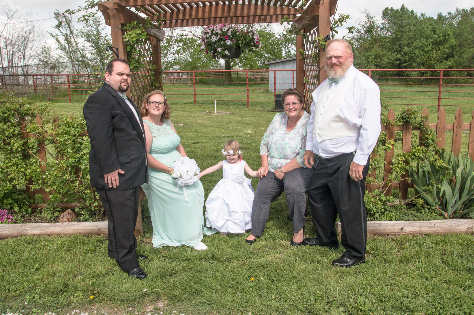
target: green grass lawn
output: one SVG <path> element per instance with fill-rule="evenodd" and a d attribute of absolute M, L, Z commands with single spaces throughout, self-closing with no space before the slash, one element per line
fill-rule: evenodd
<path fill-rule="evenodd" d="M 0 273 L 1 286 L 0 313 L 33 314 L 309 314 L 470 314 L 474 308 L 474 289 L 473 274 L 474 240 L 472 235 L 445 235 L 385 237 L 372 237 L 368 238 L 367 263 L 348 269 L 335 268 L 329 263 L 342 254 L 343 249 L 333 250 L 324 248 L 288 246 L 291 235 L 290 223 L 286 219 L 286 213 L 274 206 L 263 237 L 251 247 L 244 242 L 245 235 L 207 236 L 203 240 L 210 248 L 206 251 L 197 251 L 186 247 L 154 249 L 151 244 L 151 229 L 148 220 L 144 236 L 138 240 L 138 251 L 149 258 L 140 264 L 149 275 L 144 281 L 131 278 L 120 270 L 115 262 L 107 257 L 107 241 L 105 236 L 26 237 L 1 240 Z"/>
<path fill-rule="evenodd" d="M 142 281 L 131 278 L 119 269 L 115 262 L 107 257 L 107 240 L 105 236 L 24 237 L 0 240 L 1 251 L 0 260 L 0 314 L 274 314 L 471 314 L 474 309 L 474 235 L 430 235 L 387 237 L 368 237 L 367 263 L 348 269 L 334 268 L 330 262 L 343 254 L 343 249 L 334 250 L 310 247 L 291 247 L 292 228 L 287 218 L 286 202 L 283 196 L 272 204 L 269 221 L 262 237 L 251 247 L 244 242 L 246 235 L 206 236 L 203 241 L 210 249 L 201 252 L 186 247 L 154 249 L 151 244 L 152 230 L 150 218 L 144 205 L 144 236 L 138 240 L 138 252 L 150 257 L 140 264 L 150 276 Z M 219 115 L 214 115 L 214 102 L 171 101 L 172 119 L 189 157 L 196 160 L 202 170 L 223 159 L 221 149 L 226 140 L 237 139 L 241 144 L 245 159 L 254 170 L 260 166 L 259 146 L 261 137 L 275 114 L 272 92 L 267 102 L 252 103 L 248 109 L 245 102 L 218 102 Z M 83 103 L 53 103 L 52 108 L 56 114 L 81 114 Z M 201 178 L 207 196 L 222 176 L 222 170 Z M 305 228 L 306 235 L 313 236 L 315 231 L 309 216 Z M 253 184 L 256 188 L 257 179 L 253 179 Z M 261 97 L 268 97 L 262 90 Z"/>

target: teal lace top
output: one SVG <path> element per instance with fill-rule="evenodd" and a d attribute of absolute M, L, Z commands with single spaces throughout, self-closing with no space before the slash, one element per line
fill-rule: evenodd
<path fill-rule="evenodd" d="M 284 113 L 279 113 L 274 116 L 274 118 L 267 129 L 262 139 L 260 147 L 260 155 L 267 155 L 268 157 L 269 170 L 273 172 L 282 167 L 296 157 L 299 165 L 305 167 L 303 158 L 305 150 L 306 144 L 307 126 L 310 116 L 307 112 L 304 112 L 294 129 L 289 132 L 286 131 L 288 116 Z"/>

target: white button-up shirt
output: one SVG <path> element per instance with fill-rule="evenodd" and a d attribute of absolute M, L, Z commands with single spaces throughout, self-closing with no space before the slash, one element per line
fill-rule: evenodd
<path fill-rule="evenodd" d="M 324 158 L 330 158 L 341 154 L 355 152 L 353 161 L 360 165 L 366 165 L 368 158 L 376 144 L 381 130 L 381 115 L 380 90 L 377 84 L 368 76 L 355 68 L 351 66 L 345 75 L 339 78 L 339 84 L 332 83 L 329 88 L 329 93 L 338 93 L 338 85 L 340 86 L 344 79 L 347 79 L 347 73 L 354 70 L 356 73 L 353 85 L 349 90 L 340 109 L 340 115 L 344 122 L 351 126 L 359 128 L 358 135 L 326 140 L 318 142 L 317 137 L 313 135 L 314 117 L 316 101 L 325 85 L 329 84 L 327 79 L 313 92 L 313 101 L 311 107 L 311 114 L 307 129 L 307 133 L 306 150 L 311 150 L 316 154 Z"/>

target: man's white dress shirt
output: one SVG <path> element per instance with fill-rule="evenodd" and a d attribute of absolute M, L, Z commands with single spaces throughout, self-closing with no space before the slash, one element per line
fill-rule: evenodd
<path fill-rule="evenodd" d="M 311 150 L 316 154 L 324 158 L 330 158 L 341 154 L 355 152 L 353 161 L 360 165 L 366 165 L 368 158 L 376 144 L 381 130 L 381 115 L 380 90 L 378 86 L 370 77 L 358 70 L 352 65 L 345 74 L 339 78 L 339 82 L 330 84 L 328 89 L 325 88 L 329 84 L 327 80 L 323 81 L 312 94 L 313 100 L 311 107 L 311 114 L 307 129 L 307 133 L 306 150 Z M 317 101 L 323 91 L 325 91 L 325 96 L 330 97 L 341 93 L 345 93 L 342 103 L 339 110 L 339 117 L 349 127 L 358 129 L 357 135 L 341 137 L 319 141 L 317 136 L 313 134 Z M 343 80 L 351 80 L 354 82 L 346 82 Z"/>

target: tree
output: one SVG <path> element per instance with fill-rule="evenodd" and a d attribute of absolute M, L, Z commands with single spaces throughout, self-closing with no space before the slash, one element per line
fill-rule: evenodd
<path fill-rule="evenodd" d="M 168 30 L 165 37 L 161 44 L 162 54 L 162 66 L 164 71 L 174 70 L 178 69 L 184 71 L 215 69 L 219 63 L 219 59 L 215 58 L 209 53 L 205 54 L 200 38 L 202 30 L 201 26 L 192 28 Z M 236 67 L 244 69 L 264 69 L 269 67 L 265 63 L 273 60 L 294 57 L 296 53 L 296 37 L 288 31 L 288 25 L 282 31 L 277 32 L 270 29 L 269 25 L 259 25 L 254 27 L 258 34 L 260 45 L 259 49 L 242 53 L 239 58 L 229 59 L 230 64 L 229 69 Z"/>
<path fill-rule="evenodd" d="M 78 30 L 73 22 L 73 16 L 77 11 L 69 11 L 63 12 L 55 11 L 54 15 L 57 22 L 55 27 L 56 33 L 49 32 L 50 36 L 55 40 L 60 54 L 63 59 L 67 60 L 71 68 L 74 73 L 86 73 L 102 71 L 104 66 L 112 57 L 111 53 L 107 51 L 107 47 L 111 45 L 111 41 L 110 36 L 105 34 L 105 27 L 101 18 L 97 12 L 90 14 L 84 14 L 77 20 L 84 23 Z M 45 52 L 49 48 L 43 48 Z M 52 60 L 44 60 L 48 62 L 52 62 Z"/>
<path fill-rule="evenodd" d="M 79 36 L 85 43 L 84 48 L 88 57 L 87 67 L 89 68 L 91 72 L 101 72 L 104 70 L 104 66 L 108 63 L 111 58 L 111 54 L 107 47 L 112 45 L 110 35 L 106 34 L 103 17 L 99 14 L 79 18 L 79 21 L 84 21 L 84 27 L 78 31 Z"/>
<path fill-rule="evenodd" d="M 400 9 L 388 8 L 383 9 L 381 23 L 366 12 L 365 18 L 354 31 L 352 38 L 355 50 L 354 55 L 355 65 L 360 68 L 385 68 L 398 69 L 419 68 L 423 69 L 434 68 L 449 68 L 455 66 L 456 34 L 457 26 L 453 19 L 440 14 L 435 18 L 422 14 L 418 14 L 402 5 Z"/>
<path fill-rule="evenodd" d="M 50 36 L 54 39 L 62 56 L 67 60 L 71 67 L 72 73 L 77 73 L 88 72 L 85 69 L 84 64 L 86 61 L 86 56 L 84 52 L 81 48 L 78 41 L 77 36 L 77 32 L 70 15 L 67 15 L 56 10 L 54 14 L 55 18 L 57 21 L 55 28 L 59 34 L 49 32 Z"/>
<path fill-rule="evenodd" d="M 172 29 L 167 32 L 165 38 L 161 43 L 162 67 L 164 71 L 177 70 L 185 71 L 206 70 L 216 68 L 218 64 L 218 61 L 208 54 L 203 55 L 199 38 L 197 34 L 201 30 L 197 28 L 193 28 L 186 31 L 179 29 Z"/>
<path fill-rule="evenodd" d="M 290 33 L 287 26 L 280 32 L 276 32 L 271 30 L 268 25 L 256 26 L 260 41 L 260 45 L 259 49 L 254 50 L 243 55 L 238 59 L 235 59 L 232 65 L 244 69 L 269 69 L 265 62 L 293 57 L 296 55 L 296 36 Z"/>
<path fill-rule="evenodd" d="M 457 9 L 454 14 L 449 13 L 448 16 L 457 26 L 454 32 L 454 36 L 456 40 L 456 48 L 454 54 L 455 63 L 455 67 L 460 68 L 470 69 L 474 68 L 474 7 L 468 9 Z"/>
<path fill-rule="evenodd" d="M 4 21 L 0 27 L 0 66 L 9 68 L 8 72 L 19 73 L 23 67 L 29 64 L 35 54 L 36 44 L 36 40 L 39 36 L 34 22 L 24 23 L 24 21 L 32 20 L 29 14 L 23 14 L 17 9 L 12 9 L 6 5 L 3 5 L 0 9 L 2 13 Z M 21 24 L 21 28 L 17 26 Z"/>
<path fill-rule="evenodd" d="M 36 57 L 37 61 L 42 67 L 44 72 L 53 73 L 63 73 L 67 68 L 67 63 L 63 62 L 60 56 L 56 52 L 51 45 L 43 44 L 38 52 Z"/>
<path fill-rule="evenodd" d="M 386 54 L 385 47 L 384 38 L 382 34 L 382 27 L 368 11 L 364 11 L 365 16 L 364 20 L 360 22 L 360 27 L 355 29 L 355 32 L 351 39 L 355 48 L 354 54 L 355 64 L 360 68 L 383 68 L 385 64 L 390 63 L 384 59 L 390 57 Z"/>

